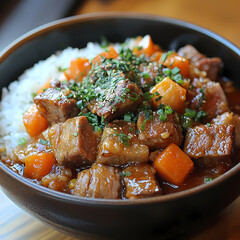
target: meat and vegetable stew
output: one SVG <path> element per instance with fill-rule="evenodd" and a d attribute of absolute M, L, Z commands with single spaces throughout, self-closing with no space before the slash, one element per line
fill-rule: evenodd
<path fill-rule="evenodd" d="M 33 105 L 23 114 L 22 119 L 30 140 L 19 138 L 18 145 L 9 156 L 2 156 L 2 161 L 15 171 L 32 181 L 51 189 L 87 198 L 126 199 L 133 199 L 157 196 L 181 191 L 209 182 L 226 172 L 236 164 L 240 145 L 240 112 L 239 103 L 230 99 L 237 91 L 232 86 L 232 82 L 221 79 L 222 60 L 216 57 L 210 58 L 201 53 L 190 44 L 177 50 L 165 51 L 158 45 L 153 43 L 150 35 L 130 40 L 131 44 L 124 44 L 116 46 L 105 41 L 101 53 L 90 59 L 83 57 L 72 59 L 67 69 L 58 69 L 61 73 L 58 77 L 47 81 L 33 97 Z"/>

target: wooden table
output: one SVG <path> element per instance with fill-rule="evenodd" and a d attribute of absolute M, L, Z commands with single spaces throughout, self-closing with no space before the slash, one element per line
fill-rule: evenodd
<path fill-rule="evenodd" d="M 83 1 L 74 14 L 79 14 L 103 11 L 128 11 L 155 14 L 176 18 L 194 23 L 207 28 L 221 35 L 231 41 L 236 45 L 240 47 L 240 0 L 230 0 L 226 1 L 218 0 L 202 0 L 200 1 L 188 0 L 104 0 L 91 0 L 87 1 Z M 20 209 L 7 198 L 0 190 L 0 240 L 53 240 L 57 239 L 72 240 L 74 239 L 56 231 L 44 225 L 34 218 Z M 215 222 L 202 232 L 196 236 L 191 238 L 191 240 L 240 240 L 240 197 L 235 202 L 228 207 L 221 215 L 217 216 Z M 82 236 L 82 240 L 90 238 Z"/>

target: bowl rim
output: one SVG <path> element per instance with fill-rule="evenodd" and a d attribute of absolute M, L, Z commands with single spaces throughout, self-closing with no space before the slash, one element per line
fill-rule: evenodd
<path fill-rule="evenodd" d="M 156 15 L 131 12 L 104 12 L 100 13 L 93 13 L 73 16 L 56 20 L 38 27 L 22 35 L 6 47 L 0 52 L 0 64 L 15 50 L 27 42 L 53 30 L 87 21 L 95 21 L 103 19 L 107 20 L 114 19 L 134 19 L 151 20 L 168 23 L 184 27 L 207 36 L 219 42 L 240 56 L 240 49 L 235 45 L 218 34 L 203 27 L 184 21 L 173 18 Z M 78 197 L 73 195 L 56 191 L 37 184 L 30 180 L 18 174 L 9 168 L 2 162 L 0 160 L 0 168 L 10 177 L 34 191 L 37 191 L 44 195 L 48 195 L 48 197 L 61 199 L 62 201 L 69 202 L 76 204 L 87 205 L 117 206 L 123 206 L 142 205 L 160 203 L 174 201 L 181 198 L 188 197 L 206 191 L 211 188 L 215 187 L 240 171 L 240 163 L 239 163 L 222 175 L 207 184 L 202 184 L 193 188 L 179 192 L 166 195 L 152 197 L 140 199 L 98 199 L 82 197 Z"/>

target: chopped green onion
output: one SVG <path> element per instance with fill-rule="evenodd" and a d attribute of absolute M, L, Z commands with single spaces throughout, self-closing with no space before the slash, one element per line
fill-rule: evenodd
<path fill-rule="evenodd" d="M 125 173 L 125 177 L 127 177 L 131 175 L 131 172 L 130 171 L 126 171 Z"/>
<path fill-rule="evenodd" d="M 208 183 L 212 181 L 214 179 L 210 178 L 204 178 L 204 183 Z"/>
<path fill-rule="evenodd" d="M 165 111 L 164 112 L 168 115 L 173 113 L 173 109 L 169 106 L 167 104 L 165 107 Z"/>
<path fill-rule="evenodd" d="M 199 111 L 196 115 L 197 120 L 201 120 L 201 119 L 206 117 L 207 115 L 208 114 L 204 111 L 203 110 Z"/>
<path fill-rule="evenodd" d="M 37 94 L 36 93 L 32 93 L 32 98 L 35 98 Z"/>
<path fill-rule="evenodd" d="M 160 121 L 161 121 L 165 122 L 167 118 L 168 117 L 164 114 L 163 109 L 161 109 L 157 111 L 157 113 L 159 116 Z"/>
<path fill-rule="evenodd" d="M 38 141 L 40 144 L 45 145 L 49 143 L 49 141 L 43 139 L 39 139 Z"/>
<path fill-rule="evenodd" d="M 154 94 L 152 94 L 149 92 L 145 92 L 143 95 L 144 100 L 151 100 L 153 98 Z M 156 94 L 157 92 L 155 92 L 155 96 Z M 159 94 L 160 93 L 158 93 L 158 94 Z"/>
<path fill-rule="evenodd" d="M 26 139 L 22 137 L 23 138 L 19 138 L 17 142 L 18 145 L 25 145 L 27 143 Z"/>
<path fill-rule="evenodd" d="M 196 115 L 196 111 L 188 108 L 186 108 L 184 115 L 185 116 L 190 118 L 194 118 Z"/>
<path fill-rule="evenodd" d="M 165 75 L 170 75 L 171 73 L 171 69 L 169 68 L 163 68 L 163 70 L 162 70 Z"/>
<path fill-rule="evenodd" d="M 102 132 L 102 129 L 98 126 L 94 126 L 94 131 L 97 132 Z"/>
<path fill-rule="evenodd" d="M 133 101 L 137 101 L 139 97 L 137 93 L 133 92 L 132 91 L 129 95 L 129 99 Z M 135 96 L 130 96 L 133 95 Z"/>
<path fill-rule="evenodd" d="M 126 113 L 125 115 L 124 113 L 124 121 L 131 122 L 131 114 L 130 113 Z"/>
<path fill-rule="evenodd" d="M 179 73 L 180 71 L 181 70 L 177 67 L 174 67 L 171 71 L 172 74 L 175 75 Z"/>
<path fill-rule="evenodd" d="M 149 71 L 144 72 L 142 73 L 142 77 L 145 79 L 151 77 L 149 75 Z"/>
<path fill-rule="evenodd" d="M 75 132 L 74 131 L 73 136 L 77 137 L 79 135 L 77 134 L 79 133 Z"/>
<path fill-rule="evenodd" d="M 209 123 L 207 123 L 207 126 L 210 127 L 212 125 Z"/>
<path fill-rule="evenodd" d="M 162 62 L 166 62 L 165 61 L 169 55 L 170 55 L 175 51 L 169 51 L 167 52 L 162 54 L 161 58 Z"/>

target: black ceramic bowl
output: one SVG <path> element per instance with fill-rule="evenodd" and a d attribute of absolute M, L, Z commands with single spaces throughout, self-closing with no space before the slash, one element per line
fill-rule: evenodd
<path fill-rule="evenodd" d="M 137 200 L 115 200 L 85 199 L 53 191 L 33 183 L 14 173 L 0 162 L 0 183 L 3 190 L 9 198 L 25 210 L 51 226 L 67 233 L 79 236 L 82 232 L 102 236 L 123 237 L 128 239 L 132 236 L 156 236 L 164 238 L 184 234 L 221 211 L 240 195 L 239 183 L 240 179 L 240 164 L 210 183 L 176 194 Z M 224 65 L 224 75 L 239 84 L 240 50 L 228 41 L 210 31 L 182 21 L 154 16 L 131 14 L 116 13 L 112 14 L 98 14 L 73 17 L 57 21 L 36 29 L 20 38 L 2 52 L 0 56 L 0 64 L 1 88 L 7 85 L 35 63 L 68 46 L 83 48 L 88 41 L 100 41 L 100 36 L 105 36 L 112 42 L 122 42 L 128 37 L 133 37 L 139 35 L 150 34 L 155 42 L 160 44 L 165 49 L 176 49 L 188 43 L 193 44 L 198 50 L 211 57 L 216 56 L 222 58 Z"/>

